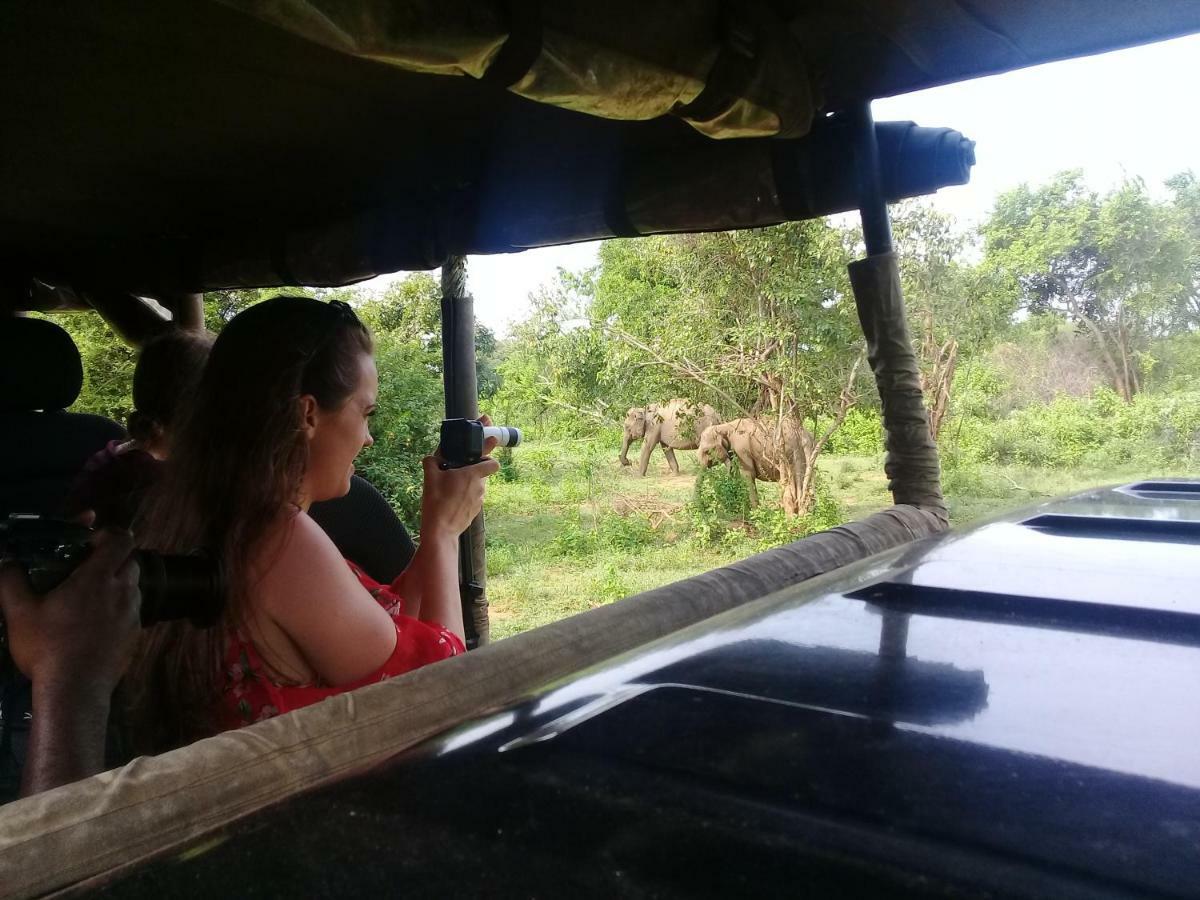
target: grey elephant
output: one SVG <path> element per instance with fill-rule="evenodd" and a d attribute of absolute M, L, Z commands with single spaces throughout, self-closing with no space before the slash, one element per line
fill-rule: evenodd
<path fill-rule="evenodd" d="M 739 418 L 726 423 L 709 426 L 701 435 L 697 452 L 700 464 L 704 469 L 726 461 L 735 456 L 743 477 L 747 479 L 750 504 L 756 507 L 759 502 L 756 481 L 779 482 L 781 454 L 778 445 L 776 420 L 767 418 Z M 815 441 L 810 433 L 799 422 L 786 421 L 783 430 L 783 450 L 790 459 L 793 453 L 800 451 L 805 459 L 812 455 Z M 785 510 L 793 513 L 798 505 L 798 497 L 783 497 Z M 795 494 L 794 486 L 789 484 Z"/>
<path fill-rule="evenodd" d="M 661 445 L 671 471 L 679 475 L 679 467 L 673 451 L 697 449 L 699 438 L 705 429 L 720 422 L 720 418 L 712 407 L 706 404 L 699 407 L 685 399 L 675 398 L 664 404 L 652 404 L 646 407 L 636 407 L 628 410 L 623 427 L 623 440 L 619 458 L 623 466 L 631 465 L 627 455 L 630 444 L 643 441 L 639 464 L 639 476 L 645 476 L 654 447 Z"/>

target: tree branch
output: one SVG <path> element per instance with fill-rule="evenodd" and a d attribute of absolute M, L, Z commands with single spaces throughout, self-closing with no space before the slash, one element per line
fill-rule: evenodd
<path fill-rule="evenodd" d="M 685 358 L 682 364 L 666 357 L 649 345 L 622 330 L 610 325 L 605 325 L 605 331 L 637 349 L 651 356 L 657 362 L 690 379 L 702 384 L 724 400 L 734 409 L 743 410 L 742 402 L 712 382 L 707 372 Z"/>
<path fill-rule="evenodd" d="M 814 444 L 812 455 L 813 461 L 819 456 L 827 442 L 841 425 L 857 399 L 852 390 L 859 370 L 866 357 L 866 346 L 861 349 L 855 361 L 839 398 L 838 407 L 834 421 Z"/>

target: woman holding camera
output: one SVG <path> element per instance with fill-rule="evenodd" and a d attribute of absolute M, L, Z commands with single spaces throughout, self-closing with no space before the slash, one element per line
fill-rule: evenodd
<path fill-rule="evenodd" d="M 377 584 L 346 559 L 306 513 L 311 503 L 347 493 L 357 452 L 373 443 L 369 429 L 378 387 L 370 334 L 347 304 L 280 296 L 247 309 L 230 322 L 215 341 L 191 413 L 180 427 L 165 478 L 152 497 L 138 530 L 144 544 L 162 552 L 186 552 L 202 546 L 222 559 L 228 586 L 220 625 L 201 631 L 183 622 L 158 626 L 148 638 L 134 673 L 135 727 L 142 749 L 153 752 L 271 716 L 464 652 L 457 568 L 458 538 L 482 507 L 484 479 L 499 467 L 492 459 L 460 469 L 442 469 L 434 457 L 425 458 L 420 545 L 411 565 L 390 587 Z"/>

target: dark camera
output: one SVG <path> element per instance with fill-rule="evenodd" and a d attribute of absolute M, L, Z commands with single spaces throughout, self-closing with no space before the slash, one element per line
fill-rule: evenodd
<path fill-rule="evenodd" d="M 477 421 L 461 419 L 444 419 L 441 428 L 440 450 L 446 466 L 454 468 L 475 464 L 482 459 L 485 440 L 490 437 L 496 438 L 500 447 L 512 447 L 518 445 L 521 439 L 520 431 L 516 427 L 498 426 L 486 426 Z"/>
<path fill-rule="evenodd" d="M 218 564 L 205 555 L 165 555 L 139 549 L 134 554 L 140 570 L 141 624 L 145 627 L 161 622 L 187 618 L 198 627 L 209 627 L 216 623 L 222 609 L 225 585 Z M 35 592 L 43 594 L 60 585 L 89 553 L 92 529 L 72 522 L 37 515 L 11 514 L 5 522 L 0 522 L 0 561 L 18 563 L 25 569 Z"/>

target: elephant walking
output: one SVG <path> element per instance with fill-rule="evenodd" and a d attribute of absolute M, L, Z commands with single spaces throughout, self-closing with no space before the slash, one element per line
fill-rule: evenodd
<path fill-rule="evenodd" d="M 739 418 L 726 423 L 711 426 L 702 433 L 699 443 L 698 456 L 701 467 L 708 468 L 735 456 L 742 474 L 747 479 L 750 504 L 757 507 L 759 500 L 755 481 L 781 482 L 781 467 L 792 468 L 798 455 L 805 465 L 812 455 L 815 442 L 810 432 L 796 420 L 785 420 L 782 447 L 778 438 L 777 422 L 771 419 Z M 786 512 L 799 513 L 799 479 L 803 473 L 795 472 L 784 479 L 783 505 Z"/>
<path fill-rule="evenodd" d="M 661 445 L 671 471 L 678 475 L 680 470 L 673 450 L 691 450 L 699 447 L 699 438 L 705 429 L 720 422 L 720 418 L 711 406 L 703 405 L 698 408 L 687 400 L 676 398 L 665 404 L 652 404 L 647 407 L 636 407 L 628 410 L 624 423 L 620 461 L 623 466 L 631 465 L 627 455 L 630 445 L 638 441 L 643 441 L 639 464 L 639 476 L 645 476 L 654 447 Z"/>

